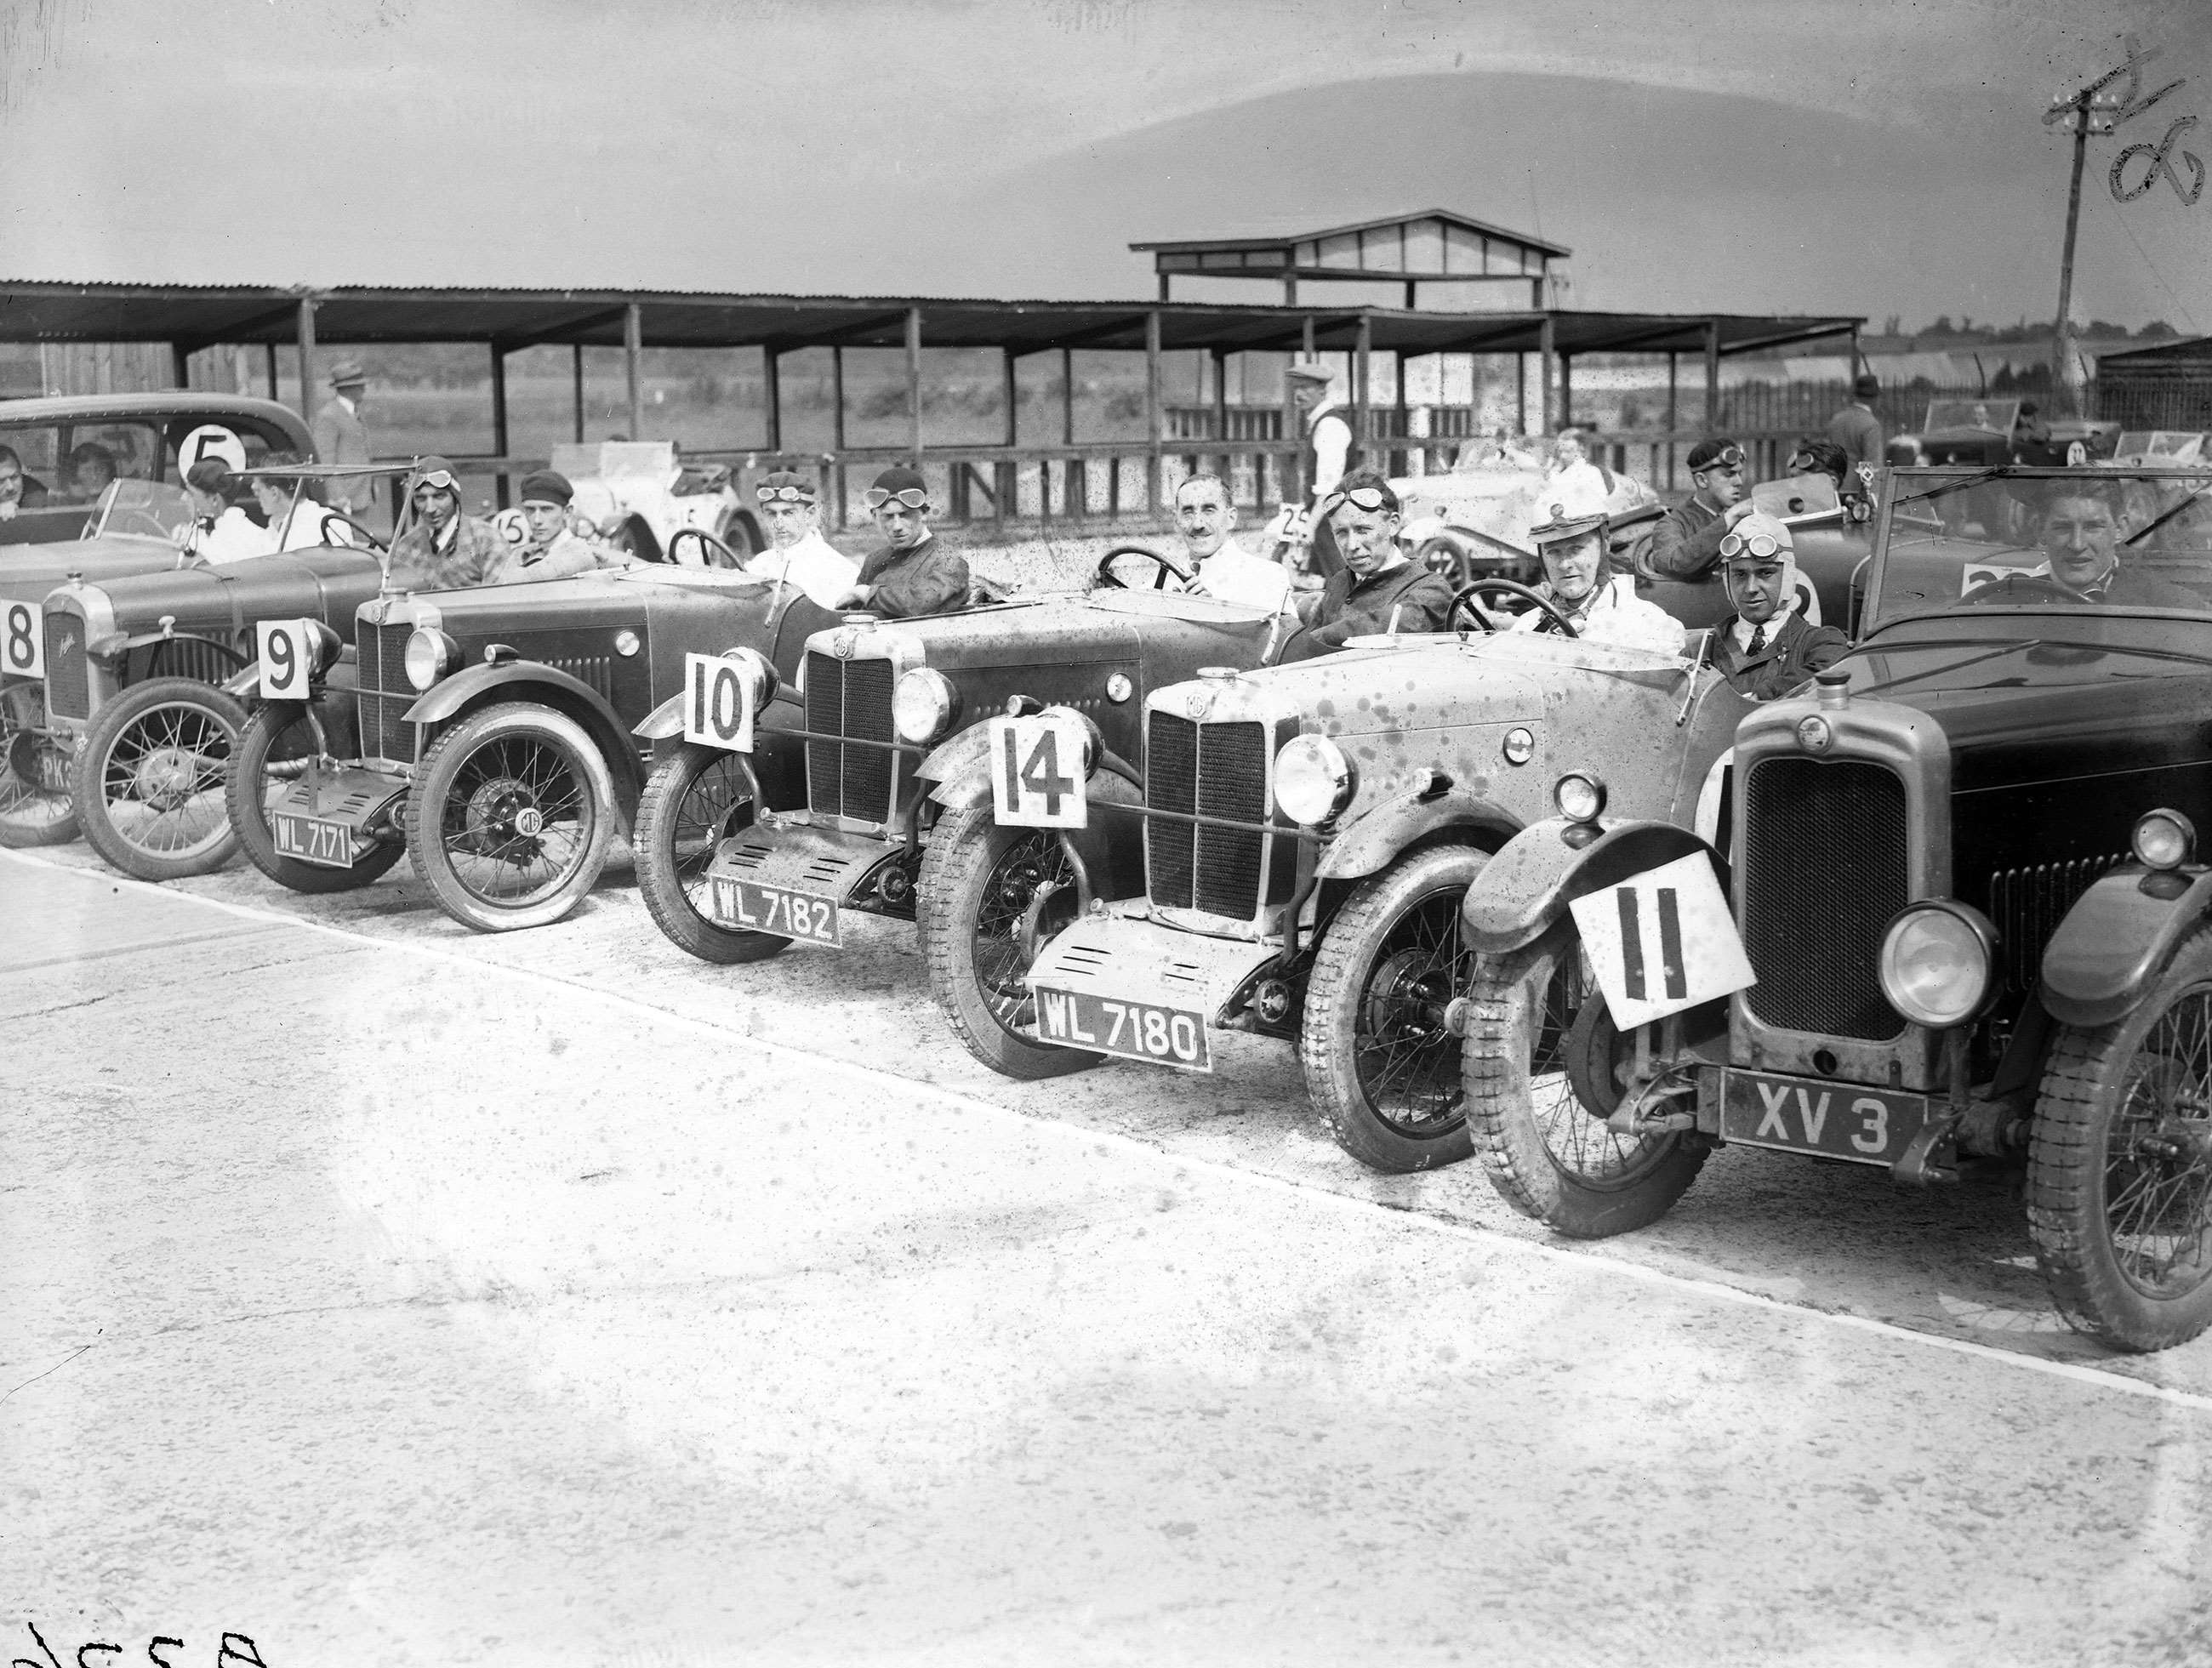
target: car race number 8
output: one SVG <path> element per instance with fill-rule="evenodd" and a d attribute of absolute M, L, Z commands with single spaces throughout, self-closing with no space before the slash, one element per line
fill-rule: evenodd
<path fill-rule="evenodd" d="M 994 820 L 1000 826 L 1080 828 L 1087 826 L 1087 804 L 1085 790 L 1085 755 L 1090 737 L 1081 719 L 1071 713 L 1059 713 L 1018 718 L 1003 717 L 992 719 L 990 744 Z"/>
<path fill-rule="evenodd" d="M 1625 1032 L 1757 983 L 1708 858 L 1694 853 L 1573 901 L 1571 907 L 1599 985 L 1617 1028 Z"/>
<path fill-rule="evenodd" d="M 685 657 L 686 676 L 683 730 L 687 741 L 721 749 L 750 754 L 753 749 L 753 677 L 746 665 L 720 656 L 690 652 Z"/>
<path fill-rule="evenodd" d="M 44 676 L 42 622 L 42 607 L 38 604 L 11 600 L 0 613 L 0 673 L 10 677 L 35 678 Z"/>
<path fill-rule="evenodd" d="M 310 699 L 316 639 L 313 622 L 304 619 L 258 622 L 257 627 L 261 695 L 266 701 L 302 701 Z"/>

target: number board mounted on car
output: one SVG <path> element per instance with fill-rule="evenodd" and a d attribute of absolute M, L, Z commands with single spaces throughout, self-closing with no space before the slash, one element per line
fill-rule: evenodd
<path fill-rule="evenodd" d="M 754 680 L 752 671 L 743 663 L 723 657 L 694 652 L 685 655 L 685 693 L 684 703 L 684 731 L 686 742 L 750 755 L 754 744 Z"/>
<path fill-rule="evenodd" d="M 994 821 L 1000 826 L 1077 828 L 1087 827 L 1085 769 L 1090 733 L 1081 719 L 1073 713 L 1057 712 L 1024 717 L 1000 717 L 990 720 L 990 753 Z"/>
<path fill-rule="evenodd" d="M 260 671 L 260 694 L 265 701 L 303 701 L 311 699 L 316 635 L 313 621 L 304 619 L 258 622 L 256 628 Z"/>
<path fill-rule="evenodd" d="M 1623 1033 L 1747 987 L 1757 981 L 1707 857 L 1694 853 L 1572 901 L 1570 907 L 1613 1022 Z"/>
<path fill-rule="evenodd" d="M 42 609 L 40 604 L 10 600 L 0 612 L 0 674 L 13 678 L 40 678 L 44 676 Z"/>

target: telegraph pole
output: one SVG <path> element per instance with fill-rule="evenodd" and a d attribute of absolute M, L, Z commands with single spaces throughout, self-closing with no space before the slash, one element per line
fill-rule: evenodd
<path fill-rule="evenodd" d="M 2068 412 L 2079 415 L 2081 396 L 2070 312 L 2075 254 L 2087 141 L 2092 134 L 2108 135 L 2113 131 L 2119 98 L 2093 85 L 2053 97 L 2045 122 L 2057 120 L 2073 134 L 2071 174 L 2063 252 L 2053 353 L 2054 387 L 2063 392 Z"/>

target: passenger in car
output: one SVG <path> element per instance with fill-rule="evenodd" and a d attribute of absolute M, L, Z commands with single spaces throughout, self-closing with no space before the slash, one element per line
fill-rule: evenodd
<path fill-rule="evenodd" d="M 1797 588 L 1792 536 L 1784 523 L 1761 513 L 1745 517 L 1722 541 L 1722 579 L 1735 613 L 1714 628 L 1709 663 L 1739 694 L 1756 701 L 1785 696 L 1848 653 L 1851 646 L 1844 633 L 1832 628 L 1812 626 L 1790 605 Z"/>
<path fill-rule="evenodd" d="M 1453 592 L 1443 577 L 1407 556 L 1397 543 L 1403 514 L 1401 500 L 1379 471 L 1363 468 L 1347 473 L 1321 506 L 1345 565 L 1315 597 L 1310 594 L 1297 602 L 1304 623 L 1281 656 L 1286 662 L 1340 650 L 1351 637 L 1392 633 L 1431 633 L 1445 629 Z"/>
<path fill-rule="evenodd" d="M 416 519 L 392 546 L 388 565 L 389 587 L 398 591 L 430 591 L 461 588 L 492 583 L 507 555 L 506 543 L 488 521 L 463 514 L 458 476 L 448 461 L 440 456 L 420 458 L 409 479 L 409 497 Z"/>
<path fill-rule="evenodd" d="M 1701 440 L 1686 459 L 1694 487 L 1692 495 L 1660 521 L 1650 539 L 1645 561 L 1656 575 L 1680 579 L 1695 579 L 1711 573 L 1719 561 L 1719 543 L 1734 524 L 1753 512 L 1748 494 L 1746 455 L 1740 445 L 1723 437 Z"/>
<path fill-rule="evenodd" d="M 275 538 L 274 549 L 280 551 L 352 543 L 343 518 L 317 500 L 308 488 L 295 488 L 295 482 L 284 477 L 252 476 L 250 487 Z M 302 461 L 295 452 L 271 452 L 263 462 L 267 467 L 295 465 Z"/>
<path fill-rule="evenodd" d="M 829 543 L 821 532 L 818 488 L 811 478 L 795 470 L 775 470 L 763 477 L 755 488 L 755 496 L 770 547 L 745 563 L 742 571 L 755 576 L 782 580 L 795 586 L 818 606 L 832 610 L 855 587 L 859 566 Z"/>
<path fill-rule="evenodd" d="M 1238 546 L 1232 536 L 1237 514 L 1228 483 L 1215 475 L 1201 472 L 1185 478 L 1175 490 L 1175 508 L 1182 554 L 1195 578 L 1188 589 L 1226 603 L 1273 610 L 1280 610 L 1289 590 L 1289 576 L 1281 564 L 1253 555 Z"/>
<path fill-rule="evenodd" d="M 195 518 L 183 531 L 183 549 L 187 555 L 215 567 L 271 553 L 277 546 L 270 528 L 257 525 L 239 501 L 241 484 L 221 458 L 204 458 L 185 472 L 185 484 Z"/>
<path fill-rule="evenodd" d="M 897 465 L 880 472 L 863 499 L 887 543 L 863 562 L 857 582 L 838 599 L 837 607 L 872 613 L 886 619 L 907 618 L 957 611 L 965 604 L 969 585 L 969 566 L 957 553 L 948 549 L 927 525 L 931 506 L 926 482 L 917 470 Z"/>
<path fill-rule="evenodd" d="M 85 442 L 74 448 L 70 455 L 70 483 L 73 497 L 86 501 L 94 500 L 119 474 L 112 452 L 97 442 Z"/>
<path fill-rule="evenodd" d="M 1608 555 L 1609 523 L 1603 498 L 1584 495 L 1579 500 L 1552 503 L 1549 520 L 1529 530 L 1547 574 L 1534 591 L 1573 628 L 1577 637 L 1680 655 L 1686 641 L 1686 629 L 1672 616 L 1635 594 L 1634 575 L 1613 573 Z M 1559 621 L 1550 610 L 1533 610 L 1521 616 L 1513 628 L 1521 632 L 1558 632 Z"/>
<path fill-rule="evenodd" d="M 2154 575 L 2129 569 L 2121 560 L 2118 540 L 2122 527 L 2118 509 L 2103 482 L 2062 480 L 2046 490 L 2039 537 L 2046 561 L 2029 572 L 2010 573 L 1966 593 L 1961 601 L 1975 605 L 2023 605 L 2057 599 L 2092 605 L 2136 606 L 2206 611 L 2206 599 Z"/>
<path fill-rule="evenodd" d="M 7 446 L 0 446 L 0 521 L 14 518 L 20 509 L 38 507 L 46 498 L 46 486 L 24 470 L 19 454 Z"/>
<path fill-rule="evenodd" d="M 633 565 L 629 555 L 580 535 L 571 525 L 569 510 L 574 496 L 573 484 L 557 470 L 544 470 L 526 474 L 520 485 L 520 508 L 528 535 L 522 545 L 507 549 L 491 578 L 493 583 L 531 582 L 563 578 L 604 568 L 615 570 Z"/>

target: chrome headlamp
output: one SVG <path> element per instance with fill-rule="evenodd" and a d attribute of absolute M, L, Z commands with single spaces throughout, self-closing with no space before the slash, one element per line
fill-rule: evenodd
<path fill-rule="evenodd" d="M 2171 870 L 2190 862 L 2193 857 L 2195 834 L 2192 822 L 2179 811 L 2160 808 L 2145 814 L 2135 825 L 2130 843 L 2137 860 L 2154 870 Z"/>
<path fill-rule="evenodd" d="M 948 677 L 931 667 L 917 667 L 902 675 L 894 687 L 891 707 L 895 728 L 901 740 L 916 745 L 931 743 L 946 733 L 957 720 L 961 708 L 959 692 Z"/>
<path fill-rule="evenodd" d="M 738 646 L 723 650 L 720 658 L 741 668 L 752 687 L 754 710 L 758 713 L 775 699 L 781 687 L 780 675 L 772 663 L 757 650 L 749 646 Z"/>
<path fill-rule="evenodd" d="M 1334 741 L 1324 736 L 1302 735 L 1287 743 L 1276 756 L 1274 797 L 1282 813 L 1301 825 L 1316 825 L 1329 820 L 1350 801 L 1356 786 L 1356 773 L 1349 759 Z"/>
<path fill-rule="evenodd" d="M 1553 796 L 1555 806 L 1562 816 L 1578 823 L 1594 823 L 1603 812 L 1607 797 L 1601 779 L 1588 773 L 1571 772 L 1561 776 L 1554 785 Z"/>
<path fill-rule="evenodd" d="M 412 632 L 404 648 L 404 666 L 408 682 L 417 691 L 427 691 L 458 664 L 460 652 L 458 644 L 447 634 L 435 628 L 422 628 Z"/>
<path fill-rule="evenodd" d="M 1911 904 L 1893 919 L 1884 933 L 1878 960 L 1880 981 L 1886 998 L 1907 1021 L 1933 1029 L 1947 1028 L 1974 1017 L 1995 992 L 1997 966 L 1997 935 L 1992 924 L 1980 912 L 1954 900 L 1937 899 Z"/>

